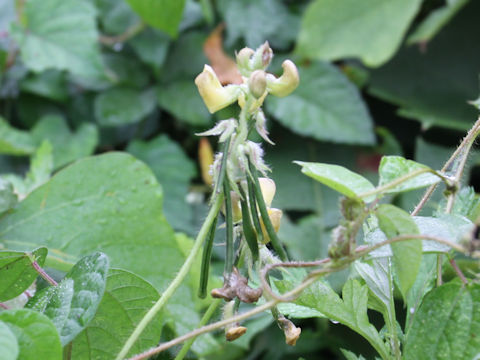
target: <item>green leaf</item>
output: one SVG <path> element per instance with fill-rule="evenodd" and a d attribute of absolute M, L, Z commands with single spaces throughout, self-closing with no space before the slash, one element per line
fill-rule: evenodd
<path fill-rule="evenodd" d="M 373 190 L 374 186 L 366 179 L 360 175 L 353 172 L 339 165 L 316 163 L 312 163 L 296 161 L 298 165 L 302 166 L 302 173 L 303 173 L 348 197 L 357 198 L 362 194 Z M 374 198 L 369 197 L 365 200 L 369 201 Z"/>
<path fill-rule="evenodd" d="M 430 172 L 422 172 L 423 171 L 429 171 L 429 167 L 411 160 L 408 160 L 400 156 L 384 156 L 380 162 L 379 171 L 379 187 L 398 180 L 401 178 L 408 178 L 408 180 L 402 182 L 395 186 L 384 191 L 384 193 L 397 193 L 425 187 L 440 182 L 441 178 Z M 417 173 L 421 173 L 410 178 L 409 174 Z"/>
<path fill-rule="evenodd" d="M 285 49 L 295 38 L 298 31 L 299 23 L 298 18 L 290 12 L 287 6 L 280 1 L 272 0 L 245 0 L 241 2 L 233 0 L 225 0 L 218 3 L 218 6 L 226 23 L 227 33 L 227 44 L 233 44 L 240 38 L 244 38 L 246 45 L 252 48 L 256 48 L 267 40 L 273 47 Z M 275 13 L 275 17 L 270 15 Z"/>
<path fill-rule="evenodd" d="M 393 254 L 393 259 L 395 274 L 398 280 L 399 288 L 404 298 L 406 298 L 408 292 L 417 277 L 422 258 L 422 242 L 418 239 L 402 241 L 390 244 Z M 415 234 L 419 234 L 419 230 L 412 217 L 406 212 L 395 206 L 388 204 L 383 204 L 378 207 L 376 214 L 380 228 L 389 240 L 400 235 Z"/>
<path fill-rule="evenodd" d="M 0 354 L 2 354 L 2 360 L 16 360 L 19 353 L 19 348 L 17 340 L 14 334 L 6 324 L 0 321 Z"/>
<path fill-rule="evenodd" d="M 362 355 L 358 355 L 358 356 L 354 353 L 350 351 L 344 349 L 340 349 L 342 353 L 346 359 L 347 360 L 366 360 Z"/>
<path fill-rule="evenodd" d="M 46 115 L 40 119 L 32 130 L 32 135 L 35 140 L 39 142 L 46 138 L 52 144 L 53 148 L 54 169 L 57 169 L 73 161 L 92 154 L 98 142 L 98 131 L 95 125 L 90 123 L 84 123 L 80 125 L 76 132 L 72 132 L 69 128 L 66 121 L 63 117 L 56 115 Z"/>
<path fill-rule="evenodd" d="M 26 175 L 24 183 L 27 194 L 43 184 L 48 181 L 53 170 L 53 166 L 52 147 L 48 140 L 44 140 L 37 149 L 31 158 L 30 165 L 30 169 Z"/>
<path fill-rule="evenodd" d="M 161 68 L 165 61 L 168 53 L 170 42 L 166 35 L 153 29 L 148 28 L 130 40 L 129 43 L 140 59 L 145 63 L 151 66 L 154 71 L 157 71 Z"/>
<path fill-rule="evenodd" d="M 406 302 L 407 310 L 407 316 L 405 328 L 405 333 L 408 333 L 412 322 L 416 315 L 420 306 L 421 302 L 425 295 L 433 288 L 437 274 L 437 254 L 424 254 L 420 267 L 418 275 L 407 296 Z"/>
<path fill-rule="evenodd" d="M 188 231 L 190 234 L 198 229 L 192 229 L 192 210 L 190 206 L 186 201 L 186 195 L 189 190 L 189 185 L 192 178 L 196 176 L 196 169 L 194 164 L 186 155 L 178 144 L 170 139 L 165 135 L 161 135 L 147 142 L 136 140 L 131 142 L 126 150 L 150 166 L 150 167 L 165 191 L 164 206 L 164 212 L 168 221 L 175 229 L 179 230 Z"/>
<path fill-rule="evenodd" d="M 181 20 L 183 11 L 185 4 L 185 0 L 127 0 L 128 3 L 137 14 L 148 24 L 156 28 L 164 31 L 171 36 L 174 37 L 178 34 L 178 27 Z"/>
<path fill-rule="evenodd" d="M 266 104 L 267 110 L 286 127 L 299 134 L 321 140 L 338 143 L 359 144 L 373 144 L 375 139 L 372 127 L 372 120 L 367 108 L 357 88 L 334 66 L 325 62 L 314 62 L 310 66 L 299 66 L 300 85 L 292 94 L 285 98 L 268 97 Z"/>
<path fill-rule="evenodd" d="M 37 263 L 42 267 L 44 263 L 47 255 L 47 249 L 43 247 L 35 250 L 30 253 L 26 253 L 14 251 L 0 251 L 0 301 L 3 301 L 11 299 L 19 295 L 29 287 L 34 281 L 38 275 L 32 264 L 32 257 L 36 259 Z"/>
<path fill-rule="evenodd" d="M 10 126 L 8 122 L 0 116 L 0 154 L 17 155 L 28 155 L 34 152 L 35 148 L 35 144 L 30 134 L 24 131 L 19 130 L 14 128 Z"/>
<path fill-rule="evenodd" d="M 480 68 L 480 50 L 464 40 L 471 38 L 471 30 L 477 23 L 478 19 L 476 15 L 480 10 L 480 1 L 470 1 L 448 25 L 428 45 L 428 51 L 423 51 L 417 47 L 405 47 L 387 64 L 371 73 L 371 81 L 370 92 L 375 95 L 400 107 L 399 115 L 420 121 L 424 130 L 432 126 L 437 126 L 464 131 L 469 130 L 478 114 L 478 110 L 466 102 L 478 98 L 478 76 Z M 462 64 L 462 66 L 452 67 L 453 62 Z"/>
<path fill-rule="evenodd" d="M 106 154 L 80 160 L 60 171 L 48 182 L 34 191 L 18 205 L 14 213 L 4 215 L 0 222 L 0 244 L 10 248 L 19 249 L 31 248 L 32 244 L 43 244 L 51 250 L 47 263 L 51 266 L 62 269 L 69 268 L 78 257 L 96 251 L 103 251 L 109 258 L 112 266 L 118 266 L 136 273 L 150 281 L 159 288 L 165 286 L 179 269 L 184 260 L 176 244 L 173 232 L 163 216 L 162 207 L 162 191 L 153 174 L 147 166 L 128 154 L 111 152 Z"/>
<path fill-rule="evenodd" d="M 330 319 L 342 323 L 358 333 L 368 340 L 371 344 L 383 358 L 388 358 L 388 351 L 378 332 L 368 319 L 367 312 L 368 290 L 367 286 L 362 286 L 358 281 L 350 279 L 346 283 L 342 292 L 342 299 L 324 281 L 318 281 L 308 288 L 295 300 L 295 304 L 314 309 Z M 285 290 L 290 286 L 284 281 L 282 282 L 277 282 L 277 285 Z"/>
<path fill-rule="evenodd" d="M 171 113 L 178 120 L 190 125 L 200 127 L 209 126 L 211 122 L 211 116 L 203 102 L 195 85 L 191 80 L 180 80 L 164 85 L 158 87 L 157 96 L 158 104 L 164 109 Z"/>
<path fill-rule="evenodd" d="M 412 34 L 408 38 L 406 42 L 410 45 L 416 43 L 425 43 L 432 40 L 437 33 L 453 18 L 462 7 L 466 5 L 469 0 L 447 0 L 445 5 L 430 12 L 426 18 L 420 23 Z"/>
<path fill-rule="evenodd" d="M 331 0 L 316 0 L 310 4 L 305 12 L 296 49 L 297 53 L 305 57 L 329 60 L 337 60 L 348 57 L 359 57 L 366 65 L 374 67 L 381 65 L 391 58 L 399 47 L 410 23 L 418 11 L 422 0 L 394 0 L 390 1 L 378 0 L 345 0 L 341 1 Z"/>
<path fill-rule="evenodd" d="M 88 1 L 72 0 L 33 0 L 25 3 L 24 9 L 25 23 L 19 24 L 12 29 L 12 34 L 19 45 L 22 59 L 26 66 L 35 72 L 39 72 L 52 68 L 69 71 L 76 75 L 88 78 L 93 78 L 101 76 L 103 72 L 103 67 L 98 47 L 98 36 L 95 19 L 95 9 Z"/>
<path fill-rule="evenodd" d="M 371 265 L 367 263 L 356 261 L 354 264 L 355 269 L 364 280 L 368 287 L 376 298 L 382 303 L 383 311 L 389 311 L 391 298 L 390 283 L 389 279 L 390 275 L 389 264 L 389 259 L 385 258 L 381 258 L 377 259 L 373 259 Z"/>
<path fill-rule="evenodd" d="M 17 196 L 14 192 L 14 189 L 12 183 L 1 177 L 0 178 L 0 214 L 12 208 L 16 205 L 18 201 Z"/>
<path fill-rule="evenodd" d="M 67 100 L 68 96 L 66 73 L 52 69 L 51 70 L 47 70 L 38 74 L 31 74 L 26 78 L 21 81 L 20 86 L 23 91 L 46 97 L 53 100 L 59 101 L 63 101 Z"/>
<path fill-rule="evenodd" d="M 17 340 L 19 348 L 19 352 L 18 359 L 25 360 L 36 360 L 41 359 L 58 360 L 62 360 L 62 349 L 57 331 L 53 323 L 45 315 L 26 309 L 19 309 L 0 312 L 0 321 L 6 324 L 15 336 Z"/>
<path fill-rule="evenodd" d="M 105 292 L 94 318 L 82 332 L 74 340 L 72 348 L 72 359 L 100 359 L 110 360 L 116 356 L 129 336 L 152 305 L 159 297 L 158 291 L 149 283 L 133 273 L 118 269 L 111 269 L 108 274 Z M 159 339 L 162 328 L 161 317 L 158 313 L 145 329 L 129 353 L 129 357 L 142 352 L 157 344 Z"/>
<path fill-rule="evenodd" d="M 455 201 L 452 209 L 450 214 L 454 214 L 467 217 L 470 221 L 475 221 L 479 218 L 480 214 L 480 198 L 475 192 L 473 187 L 463 187 L 456 194 Z M 444 197 L 438 206 L 437 213 L 437 217 L 445 213 L 445 209 L 447 204 L 447 201 Z"/>
<path fill-rule="evenodd" d="M 407 334 L 404 352 L 405 360 L 416 359 L 457 359 L 461 360 L 474 359 L 478 354 L 480 347 L 480 339 L 478 335 L 480 331 L 480 285 L 472 284 L 465 286 L 457 282 L 452 282 L 436 288 L 426 295 L 414 319 L 411 327 Z"/>
<path fill-rule="evenodd" d="M 109 263 L 108 257 L 101 253 L 95 253 L 79 260 L 69 272 L 58 286 L 45 288 L 29 302 L 28 307 L 43 313 L 52 320 L 59 332 L 62 345 L 65 346 L 75 338 L 90 322 L 93 318 L 102 299 L 104 293 Z"/>
<path fill-rule="evenodd" d="M 154 93 L 150 90 L 140 92 L 137 90 L 129 88 L 113 88 L 97 94 L 94 105 L 95 116 L 100 126 L 109 127 L 137 123 L 154 110 L 155 106 L 155 102 Z"/>

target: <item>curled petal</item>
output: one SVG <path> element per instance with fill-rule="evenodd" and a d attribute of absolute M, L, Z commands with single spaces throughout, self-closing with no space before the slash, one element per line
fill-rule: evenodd
<path fill-rule="evenodd" d="M 297 68 L 293 62 L 289 60 L 285 60 L 282 65 L 283 70 L 283 74 L 279 78 L 275 78 L 272 74 L 267 74 L 267 88 L 268 92 L 274 95 L 279 97 L 283 97 L 288 95 L 296 89 L 299 83 L 299 76 Z"/>
<path fill-rule="evenodd" d="M 203 72 L 196 77 L 195 82 L 202 98 L 210 113 L 213 113 L 231 104 L 237 100 L 240 90 L 237 85 L 232 85 L 222 86 L 215 73 L 209 65 L 205 65 Z"/>

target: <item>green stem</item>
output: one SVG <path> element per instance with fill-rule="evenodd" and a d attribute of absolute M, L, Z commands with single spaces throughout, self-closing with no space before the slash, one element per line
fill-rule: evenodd
<path fill-rule="evenodd" d="M 205 326 L 215 312 L 218 307 L 222 301 L 222 299 L 215 299 L 210 305 L 206 311 L 204 315 L 200 321 L 197 327 L 198 328 Z M 193 337 L 186 341 L 185 343 L 178 354 L 177 355 L 174 360 L 183 360 L 183 359 L 193 344 L 197 337 Z"/>
<path fill-rule="evenodd" d="M 226 255 L 224 273 L 226 279 L 229 279 L 231 273 L 233 268 L 234 258 L 234 245 L 233 222 L 232 203 L 230 191 L 229 180 L 227 176 L 224 181 L 223 189 L 224 187 L 225 207 L 226 229 Z"/>
<path fill-rule="evenodd" d="M 242 198 L 241 203 L 242 221 L 243 233 L 248 246 L 252 254 L 253 263 L 257 261 L 259 257 L 259 252 L 257 238 L 251 222 L 249 209 L 248 206 L 247 197 L 240 184 L 239 188 Z"/>
<path fill-rule="evenodd" d="M 247 184 L 249 199 L 249 207 L 252 217 L 253 224 L 257 234 L 258 242 L 260 243 L 264 243 L 263 234 L 259 218 L 259 215 L 257 211 L 257 203 L 255 197 L 254 187 L 252 181 L 250 177 L 247 177 Z"/>
<path fill-rule="evenodd" d="M 223 196 L 219 194 L 211 208 L 198 234 L 190 253 L 176 276 L 163 293 L 159 299 L 143 318 L 125 343 L 115 359 L 120 360 L 124 359 L 132 347 L 138 339 L 145 328 L 153 319 L 156 315 L 163 307 L 174 293 L 187 275 L 192 265 L 195 260 L 202 245 L 213 223 L 217 216 L 223 201 Z"/>
<path fill-rule="evenodd" d="M 250 161 L 249 163 L 250 173 L 251 173 L 254 185 L 254 189 L 255 195 L 257 202 L 262 218 L 264 224 L 269 237 L 273 247 L 278 255 L 282 261 L 287 261 L 287 255 L 285 251 L 281 245 L 280 241 L 271 222 L 268 212 L 261 190 L 257 174 L 257 171 L 254 166 Z"/>
<path fill-rule="evenodd" d="M 388 267 L 389 271 L 388 275 L 389 279 L 389 309 L 390 307 L 389 316 L 389 330 L 391 337 L 391 347 L 394 354 L 396 360 L 401 360 L 401 355 L 399 341 L 397 334 L 396 319 L 394 299 L 393 289 L 394 287 L 393 281 L 392 272 L 391 260 L 389 258 L 388 263 Z"/>
<path fill-rule="evenodd" d="M 227 162 L 231 137 L 229 137 L 224 143 L 224 145 L 222 153 L 222 159 L 220 171 L 218 176 L 218 180 L 216 181 L 212 198 L 213 201 L 221 191 L 223 188 L 223 182 L 227 172 Z"/>
<path fill-rule="evenodd" d="M 201 269 L 198 296 L 203 299 L 206 297 L 206 292 L 208 284 L 209 272 L 209 268 L 211 260 L 211 256 L 214 239 L 216 230 L 217 218 L 215 218 L 212 224 L 203 249 Z"/>

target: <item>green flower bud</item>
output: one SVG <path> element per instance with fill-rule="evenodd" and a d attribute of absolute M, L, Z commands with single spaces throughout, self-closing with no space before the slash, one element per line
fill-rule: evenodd
<path fill-rule="evenodd" d="M 251 69 L 254 70 L 260 69 L 263 70 L 267 68 L 271 61 L 273 57 L 273 52 L 271 48 L 270 47 L 268 42 L 266 42 L 256 49 L 251 59 L 250 66 Z"/>
<path fill-rule="evenodd" d="M 255 70 L 250 76 L 248 82 L 248 84 L 250 91 L 256 99 L 257 99 L 261 98 L 264 94 L 266 90 L 267 83 L 266 82 L 266 75 L 264 71 L 262 70 Z"/>
<path fill-rule="evenodd" d="M 267 74 L 267 89 L 269 93 L 279 97 L 283 97 L 288 95 L 296 89 L 299 83 L 299 76 L 298 71 L 294 63 L 289 60 L 285 60 L 282 65 L 283 73 L 281 77 L 277 78 L 271 74 Z"/>
<path fill-rule="evenodd" d="M 236 60 L 239 72 L 244 76 L 246 76 L 250 75 L 251 71 L 250 65 L 250 61 L 252 57 L 255 52 L 250 48 L 246 47 L 242 49 L 236 54 Z"/>

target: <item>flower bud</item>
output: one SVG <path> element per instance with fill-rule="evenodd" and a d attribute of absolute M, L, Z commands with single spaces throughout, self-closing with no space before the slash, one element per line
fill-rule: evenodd
<path fill-rule="evenodd" d="M 275 231 L 277 233 L 279 229 L 281 224 L 281 220 L 283 213 L 280 209 L 273 208 L 269 208 L 267 209 L 269 217 Z M 260 219 L 260 224 L 262 229 L 264 244 L 270 242 L 270 238 L 264 224 L 262 219 Z"/>
<path fill-rule="evenodd" d="M 267 68 L 271 61 L 273 57 L 273 52 L 269 45 L 268 41 L 267 41 L 256 49 L 252 57 L 250 62 L 250 66 L 252 70 L 262 69 L 263 70 Z"/>
<path fill-rule="evenodd" d="M 295 346 L 298 339 L 299 339 L 301 332 L 301 328 L 297 327 L 289 320 L 282 316 L 278 321 L 284 332 L 286 344 L 291 346 Z"/>
<path fill-rule="evenodd" d="M 237 85 L 232 85 L 222 86 L 215 73 L 209 65 L 205 65 L 203 72 L 198 75 L 195 80 L 195 84 L 197 85 L 199 92 L 210 113 L 213 113 L 231 104 L 237 100 L 240 90 Z"/>
<path fill-rule="evenodd" d="M 272 179 L 263 177 L 258 179 L 263 197 L 266 205 L 268 207 L 270 207 L 274 197 L 276 191 L 276 187 L 275 183 Z"/>
<path fill-rule="evenodd" d="M 247 76 L 251 73 L 250 64 L 251 57 L 253 56 L 254 52 L 255 51 L 250 48 L 246 47 L 242 49 L 236 54 L 236 61 L 238 69 L 243 76 Z"/>
<path fill-rule="evenodd" d="M 248 84 L 250 91 L 255 98 L 258 99 L 264 95 L 266 88 L 267 83 L 266 82 L 266 75 L 264 71 L 262 70 L 255 70 L 250 76 L 248 82 Z"/>
<path fill-rule="evenodd" d="M 271 74 L 267 74 L 267 89 L 269 93 L 279 97 L 283 97 L 288 95 L 296 89 L 299 83 L 299 76 L 298 71 L 294 63 L 289 60 L 285 60 L 282 65 L 283 73 L 281 77 L 277 78 Z"/>
<path fill-rule="evenodd" d="M 233 341 L 237 339 L 246 333 L 247 329 L 246 327 L 240 326 L 234 326 L 229 328 L 227 328 L 225 334 L 227 342 L 228 341 Z"/>

